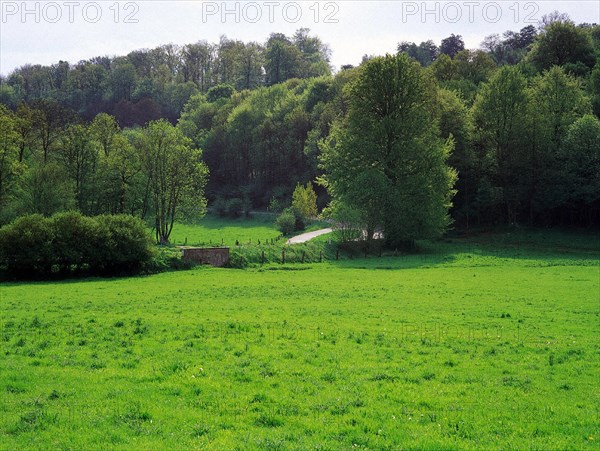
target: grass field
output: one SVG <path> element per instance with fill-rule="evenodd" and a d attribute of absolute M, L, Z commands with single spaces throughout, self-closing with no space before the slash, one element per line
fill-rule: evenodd
<path fill-rule="evenodd" d="M 275 221 L 274 216 L 268 214 L 257 215 L 250 220 L 243 218 L 237 219 L 232 219 L 220 218 L 214 215 L 208 215 L 196 224 L 189 224 L 175 223 L 170 240 L 172 244 L 181 245 L 187 242 L 188 245 L 217 245 L 234 246 L 237 240 L 240 244 L 252 243 L 256 244 L 260 240 L 262 244 L 267 240 L 274 240 L 281 235 L 275 226 Z"/>
<path fill-rule="evenodd" d="M 137 278 L 5 284 L 1 287 L 0 448 L 107 448 L 314 449 L 467 449 L 599 449 L 600 404 L 600 273 L 597 236 L 538 233 L 489 235 L 423 244 L 420 255 L 346 260 L 305 265 L 273 265 L 242 270 L 204 268 Z"/>

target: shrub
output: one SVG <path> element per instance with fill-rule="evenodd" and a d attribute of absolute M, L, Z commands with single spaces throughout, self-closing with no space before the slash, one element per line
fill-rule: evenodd
<path fill-rule="evenodd" d="M 231 218 L 237 218 L 241 217 L 244 211 L 244 203 L 242 199 L 238 198 L 233 198 L 227 201 L 227 215 Z"/>
<path fill-rule="evenodd" d="M 64 272 L 76 271 L 84 268 L 95 260 L 99 245 L 106 236 L 101 234 L 101 230 L 96 220 L 92 218 L 83 216 L 80 212 L 71 211 L 57 214 L 52 217 L 52 226 L 54 230 L 54 240 L 52 244 L 54 259 L 60 270 Z"/>
<path fill-rule="evenodd" d="M 195 262 L 190 260 L 183 260 L 181 257 L 181 250 L 175 248 L 164 246 L 160 246 L 156 250 L 152 259 L 143 266 L 142 272 L 148 274 L 153 274 L 173 270 L 191 269 L 199 265 Z"/>
<path fill-rule="evenodd" d="M 304 187 L 298 183 L 293 193 L 292 206 L 297 213 L 296 215 L 302 218 L 303 222 L 309 219 L 317 216 L 317 197 L 310 182 Z"/>
<path fill-rule="evenodd" d="M 52 221 L 37 214 L 20 217 L 0 229 L 0 259 L 4 264 L 9 272 L 18 276 L 30 276 L 35 274 L 44 275 L 51 273 L 53 263 L 55 262 L 53 246 L 54 232 Z"/>
<path fill-rule="evenodd" d="M 227 216 L 227 201 L 221 197 L 217 197 L 213 203 L 212 205 L 215 211 L 218 215 L 218 216 L 223 217 Z"/>
<path fill-rule="evenodd" d="M 294 214 L 295 220 L 295 230 L 297 231 L 301 231 L 305 229 L 308 218 L 307 218 L 300 212 L 296 209 L 295 208 L 291 208 L 292 213 Z"/>
<path fill-rule="evenodd" d="M 243 268 L 248 265 L 248 261 L 247 257 L 243 253 L 238 250 L 233 250 L 233 248 L 230 252 L 230 257 L 227 266 L 231 268 Z"/>
<path fill-rule="evenodd" d="M 274 197 L 272 197 L 269 203 L 268 210 L 269 211 L 273 213 L 280 213 L 282 212 L 284 208 L 284 204 L 278 199 Z"/>
<path fill-rule="evenodd" d="M 332 220 L 332 228 L 337 241 L 341 243 L 347 243 L 355 241 L 362 237 L 361 216 L 359 211 L 341 202 L 333 202 L 323 213 L 323 217 Z"/>
<path fill-rule="evenodd" d="M 150 261 L 153 256 L 152 241 L 142 220 L 128 215 L 102 216 L 94 218 L 86 217 L 77 212 L 67 212 L 55 215 L 51 218 L 45 218 L 40 215 L 22 216 L 0 230 L 0 265 L 4 266 L 9 273 L 17 277 L 42 277 L 57 273 L 86 272 L 92 274 L 113 274 L 139 270 Z"/>
<path fill-rule="evenodd" d="M 286 209 L 277 217 L 276 222 L 278 228 L 284 235 L 288 235 L 296 230 L 296 216 L 291 208 Z"/>
<path fill-rule="evenodd" d="M 100 230 L 100 235 L 106 236 L 102 243 L 98 243 L 99 255 L 109 257 L 104 259 L 97 259 L 95 263 L 100 265 L 98 269 L 111 271 L 130 271 L 139 269 L 143 263 L 148 261 L 153 257 L 152 246 L 152 241 L 148 233 L 146 226 L 142 220 L 136 217 L 123 215 L 104 215 L 96 217 Z"/>

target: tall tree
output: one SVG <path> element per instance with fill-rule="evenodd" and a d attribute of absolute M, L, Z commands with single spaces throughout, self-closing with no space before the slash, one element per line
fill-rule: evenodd
<path fill-rule="evenodd" d="M 476 169 L 476 161 L 471 143 L 472 137 L 472 126 L 467 107 L 464 102 L 456 92 L 445 89 L 439 89 L 436 96 L 436 111 L 442 139 L 453 139 L 455 144 L 454 149 L 448 161 L 449 165 L 457 170 L 458 174 L 456 185 L 457 193 L 453 201 L 453 216 L 458 223 L 469 228 L 470 220 L 474 212 L 473 201 L 478 183 L 478 175 Z"/>
<path fill-rule="evenodd" d="M 516 222 L 527 189 L 526 175 L 529 159 L 526 143 L 528 101 L 527 82 L 523 74 L 515 67 L 504 66 L 483 86 L 474 103 L 472 112 L 474 120 L 476 145 L 479 152 L 479 172 L 482 177 L 488 176 L 490 185 L 486 183 L 480 186 L 480 190 L 486 188 L 487 192 L 482 191 L 478 193 L 481 204 L 484 198 L 493 199 L 487 186 L 500 188 L 505 213 L 504 218 L 511 224 Z M 494 204 L 488 204 L 486 208 L 495 208 Z"/>
<path fill-rule="evenodd" d="M 566 193 L 562 191 L 558 182 L 564 169 L 559 158 L 568 131 L 571 125 L 580 117 L 591 112 L 591 102 L 584 94 L 579 81 L 566 73 L 562 67 L 554 67 L 534 80 L 532 88 L 532 99 L 536 105 L 532 115 L 536 123 L 537 134 L 536 139 L 539 144 L 532 163 L 535 168 L 534 211 L 547 211 L 560 205 Z"/>
<path fill-rule="evenodd" d="M 405 55 L 388 56 L 374 58 L 363 64 L 358 79 L 351 84 L 348 92 L 350 107 L 347 117 L 337 122 L 323 150 L 322 162 L 325 172 L 324 182 L 335 199 L 361 212 L 368 238 L 381 226 L 388 246 L 397 247 L 416 239 L 435 236 L 443 232 L 450 222 L 448 212 L 453 194 L 452 188 L 457 174 L 445 164 L 454 144 L 440 139 L 438 127 L 431 114 L 431 89 L 418 64 Z"/>
<path fill-rule="evenodd" d="M 90 126 L 89 131 L 100 144 L 106 157 L 108 157 L 113 147 L 114 139 L 120 131 L 118 124 L 115 118 L 105 113 L 100 113 L 95 117 Z"/>
<path fill-rule="evenodd" d="M 19 135 L 17 129 L 17 120 L 12 112 L 2 105 L 0 105 L 0 210 L 5 205 L 9 185 L 17 171 L 18 167 L 18 149 Z"/>
<path fill-rule="evenodd" d="M 25 158 L 25 152 L 27 148 L 30 152 L 34 142 L 34 131 L 35 111 L 26 104 L 22 103 L 17 107 L 15 119 L 16 119 L 16 129 L 19 136 L 19 162 L 23 162 Z"/>
<path fill-rule="evenodd" d="M 421 42 L 418 46 L 414 43 L 405 41 L 398 44 L 397 49 L 399 53 L 405 53 L 412 58 L 418 61 L 423 66 L 429 66 L 438 57 L 439 50 L 432 40 Z"/>
<path fill-rule="evenodd" d="M 164 120 L 152 121 L 144 130 L 138 144 L 141 151 L 142 168 L 148 178 L 153 206 L 155 231 L 157 242 L 164 244 L 168 243 L 175 219 L 183 215 L 192 215 L 198 218 L 204 214 L 206 203 L 204 196 L 204 189 L 208 173 L 206 166 L 201 160 L 202 151 L 194 148 L 190 139 L 185 137 L 181 131 Z"/>
<path fill-rule="evenodd" d="M 439 48 L 439 52 L 447 55 L 452 58 L 459 52 L 465 49 L 465 45 L 461 35 L 457 35 L 451 34 L 450 36 L 442 40 Z"/>
<path fill-rule="evenodd" d="M 537 38 L 532 50 L 529 55 L 530 60 L 536 67 L 540 71 L 548 69 L 555 65 L 559 66 L 568 65 L 575 70 L 578 65 L 589 71 L 595 64 L 595 54 L 591 36 L 586 30 L 576 27 L 573 23 L 557 21 L 549 24 Z"/>
<path fill-rule="evenodd" d="M 73 112 L 65 108 L 56 101 L 38 100 L 30 104 L 34 110 L 33 119 L 34 128 L 36 131 L 37 144 L 41 147 L 43 164 L 46 164 L 49 160 L 54 149 L 55 145 L 66 125 L 76 120 Z"/>
<path fill-rule="evenodd" d="M 563 148 L 558 157 L 562 170 L 561 177 L 559 181 L 560 187 L 565 196 L 564 205 L 572 215 L 580 215 L 580 222 L 589 225 L 597 223 L 600 219 L 600 121 L 592 115 L 585 115 L 577 120 L 570 126 L 565 139 Z"/>
<path fill-rule="evenodd" d="M 82 125 L 69 125 L 65 130 L 61 136 L 59 144 L 59 151 L 61 161 L 74 184 L 75 188 L 75 195 L 79 210 L 86 214 L 90 214 L 94 212 L 94 206 L 98 198 L 93 191 L 94 187 L 92 182 L 96 171 L 96 167 L 98 159 L 98 148 L 92 140 L 92 136 L 88 128 Z"/>
<path fill-rule="evenodd" d="M 297 47 L 284 35 L 280 33 L 272 33 L 266 45 L 265 61 L 265 65 L 267 80 L 267 84 L 271 85 L 279 83 L 291 78 L 300 77 L 301 73 L 301 62 L 302 58 L 301 53 Z"/>

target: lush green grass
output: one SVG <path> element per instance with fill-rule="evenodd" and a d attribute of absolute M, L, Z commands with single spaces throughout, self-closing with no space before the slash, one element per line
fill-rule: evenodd
<path fill-rule="evenodd" d="M 172 244 L 178 245 L 182 245 L 187 242 L 188 245 L 217 245 L 234 246 L 237 240 L 240 244 L 254 243 L 255 244 L 260 240 L 261 244 L 268 240 L 276 240 L 281 234 L 277 229 L 272 215 L 265 214 L 263 215 L 258 215 L 249 220 L 241 218 L 235 219 L 219 218 L 218 216 L 208 215 L 196 224 L 186 224 L 178 223 L 174 225 L 170 240 Z"/>
<path fill-rule="evenodd" d="M 524 232 L 423 243 L 421 254 L 301 265 L 269 265 L 242 270 L 205 268 L 127 279 L 70 281 L 59 283 L 4 284 L 1 289 L 0 448 L 110 448 L 207 447 L 213 449 L 334 449 L 358 447 L 377 449 L 456 449 L 471 448 L 598 449 L 600 396 L 598 392 L 600 280 L 597 239 L 592 236 Z"/>

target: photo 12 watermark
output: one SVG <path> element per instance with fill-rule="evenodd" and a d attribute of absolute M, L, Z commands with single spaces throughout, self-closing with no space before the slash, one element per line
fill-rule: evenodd
<path fill-rule="evenodd" d="M 496 23 L 504 19 L 509 19 L 515 23 L 538 24 L 540 7 L 538 3 L 529 1 L 525 2 L 477 2 L 473 1 L 459 2 L 450 1 L 426 2 L 416 2 L 408 1 L 402 3 L 401 8 L 402 12 L 401 16 L 402 23 L 413 22 L 417 21 L 424 24 L 431 23 L 450 23 L 467 22 L 472 24 L 477 22 Z"/>
<path fill-rule="evenodd" d="M 223 23 L 256 23 L 264 21 L 272 24 L 278 22 L 297 23 L 302 20 L 316 23 L 334 24 L 339 23 L 340 4 L 336 2 L 277 2 L 273 1 L 261 2 L 246 2 L 235 1 L 231 2 L 202 2 L 202 23 L 218 22 Z"/>
<path fill-rule="evenodd" d="M 64 2 L 44 1 L 29 2 L 6 1 L 0 1 L 0 19 L 2 24 L 17 23 L 27 24 L 32 23 L 58 23 L 70 23 L 83 22 L 93 24 L 103 21 L 126 24 L 139 24 L 140 5 L 136 2 L 82 2 L 68 1 Z"/>

